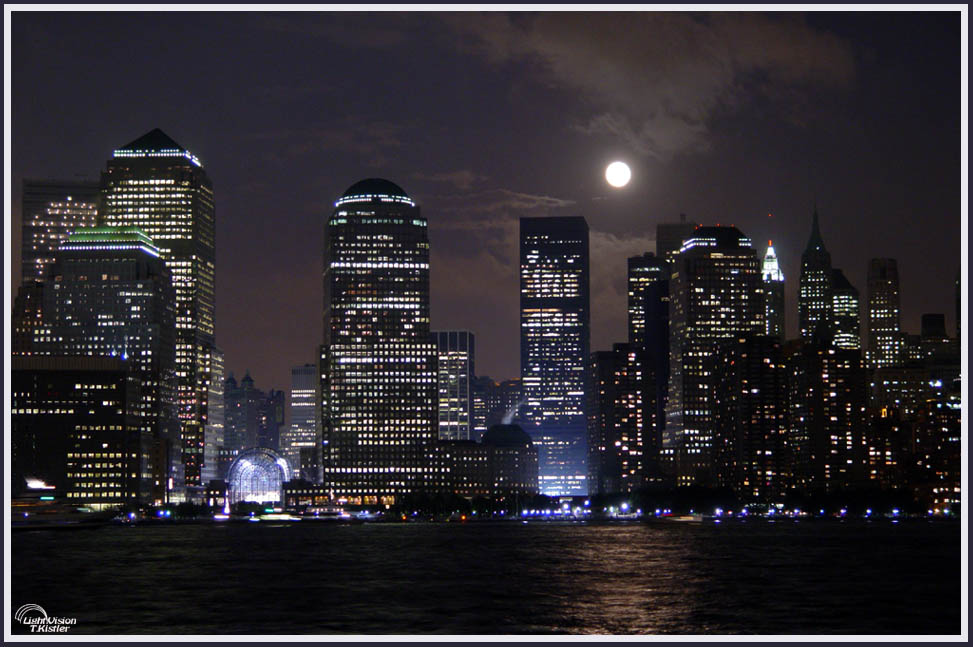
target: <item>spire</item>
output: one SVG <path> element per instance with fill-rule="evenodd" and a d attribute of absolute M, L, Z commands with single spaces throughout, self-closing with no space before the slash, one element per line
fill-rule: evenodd
<path fill-rule="evenodd" d="M 804 253 L 806 253 L 812 250 L 818 250 L 827 252 L 822 238 L 820 232 L 817 205 L 815 200 L 812 219 L 812 226 L 810 236 Z"/>

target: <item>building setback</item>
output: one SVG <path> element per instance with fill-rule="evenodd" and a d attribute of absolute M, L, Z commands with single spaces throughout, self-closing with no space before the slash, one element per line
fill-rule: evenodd
<path fill-rule="evenodd" d="M 385 179 L 367 179 L 354 184 L 338 200 L 326 224 L 324 258 L 324 343 L 322 347 L 322 467 L 324 483 L 340 499 L 369 505 L 393 504 L 412 492 L 440 487 L 445 471 L 437 457 L 435 445 L 438 436 L 436 347 L 429 342 L 429 249 L 427 222 L 416 203 L 400 187 Z"/>
<path fill-rule="evenodd" d="M 114 151 L 102 176 L 102 200 L 99 222 L 109 226 L 135 226 L 148 234 L 158 247 L 172 275 L 177 307 L 176 361 L 179 390 L 179 413 L 186 486 L 202 486 L 205 437 L 209 416 L 208 408 L 213 378 L 215 331 L 215 212 L 213 186 L 198 159 L 158 128 Z"/>
<path fill-rule="evenodd" d="M 588 226 L 583 217 L 520 218 L 520 287 L 521 373 L 524 404 L 521 413 L 525 431 L 529 434 L 538 450 L 541 493 L 551 495 L 573 495 L 587 493 L 585 388 L 590 342 L 589 270 Z"/>

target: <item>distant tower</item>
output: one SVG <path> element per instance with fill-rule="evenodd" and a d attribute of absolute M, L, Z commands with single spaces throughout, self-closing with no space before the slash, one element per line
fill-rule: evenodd
<path fill-rule="evenodd" d="M 868 367 L 873 368 L 896 365 L 901 361 L 902 343 L 900 324 L 900 309 L 899 278 L 896 259 L 879 258 L 869 261 L 867 280 L 868 296 L 868 349 L 867 353 Z"/>
<path fill-rule="evenodd" d="M 852 286 L 840 269 L 834 269 L 832 273 L 832 313 L 831 328 L 833 335 L 833 345 L 840 348 L 861 350 L 860 315 L 860 300 L 858 290 Z"/>
<path fill-rule="evenodd" d="M 680 214 L 679 223 L 659 223 L 656 227 L 656 256 L 671 266 L 673 262 L 673 255 L 679 252 L 684 240 L 691 237 L 699 223 L 689 220 L 685 214 Z"/>
<path fill-rule="evenodd" d="M 291 395 L 289 408 L 290 427 L 281 434 L 280 451 L 288 460 L 294 474 L 300 474 L 301 468 L 300 456 L 302 449 L 314 450 L 318 446 L 319 438 L 318 390 L 320 378 L 317 365 L 311 363 L 291 368 Z"/>
<path fill-rule="evenodd" d="M 22 202 L 22 282 L 44 281 L 60 244 L 66 241 L 71 232 L 96 225 L 100 189 L 97 181 L 84 182 L 49 180 L 24 180 Z"/>
<path fill-rule="evenodd" d="M 808 339 L 813 336 L 819 324 L 829 324 L 831 317 L 831 296 L 830 292 L 832 276 L 831 258 L 820 235 L 817 207 L 815 206 L 813 214 L 811 234 L 803 254 L 798 297 L 799 331 L 801 338 Z"/>
<path fill-rule="evenodd" d="M 439 438 L 443 440 L 476 440 L 471 433 L 472 421 L 472 382 L 474 374 L 475 337 L 471 331 L 436 331 L 431 333 L 430 340 L 438 348 L 438 400 Z"/>
<path fill-rule="evenodd" d="M 765 298 L 766 335 L 783 340 L 786 334 L 785 322 L 786 318 L 785 311 L 785 288 L 784 275 L 780 269 L 777 257 L 771 241 L 768 241 L 768 248 L 762 264 L 762 276 Z"/>
<path fill-rule="evenodd" d="M 540 492 L 549 495 L 586 495 L 586 372 L 589 356 L 590 315 L 589 292 L 589 242 L 587 222 L 581 217 L 520 218 L 520 280 L 522 396 L 526 401 L 522 410 L 524 430 L 531 436 L 539 453 Z"/>

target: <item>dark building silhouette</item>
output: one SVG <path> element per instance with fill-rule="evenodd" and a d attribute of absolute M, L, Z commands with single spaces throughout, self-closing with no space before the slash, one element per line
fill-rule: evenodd
<path fill-rule="evenodd" d="M 429 340 L 429 243 L 426 220 L 415 203 L 400 187 L 385 179 L 367 179 L 354 184 L 338 199 L 325 227 L 324 272 L 324 344 L 322 348 L 322 458 L 324 483 L 341 499 L 364 504 L 392 504 L 416 490 L 440 488 L 445 469 L 437 462 L 435 446 L 438 434 L 437 350 Z"/>
<path fill-rule="evenodd" d="M 540 465 L 540 486 L 542 493 L 552 495 L 586 494 L 586 448 L 587 426 L 585 411 L 586 369 L 590 345 L 589 265 L 588 226 L 583 217 L 520 218 L 520 281 L 521 371 L 524 405 L 521 413 L 524 427 L 538 449 Z"/>
<path fill-rule="evenodd" d="M 159 129 L 155 129 L 113 152 L 102 175 L 102 198 L 99 223 L 110 226 L 139 227 L 157 244 L 173 279 L 177 308 L 176 364 L 179 381 L 179 412 L 186 487 L 202 487 L 210 385 L 220 385 L 212 376 L 215 349 L 216 234 L 213 186 L 198 158 Z"/>
<path fill-rule="evenodd" d="M 791 483 L 791 462 L 787 440 L 788 432 L 788 372 L 784 364 L 780 340 L 777 336 L 747 335 L 721 344 L 719 353 L 713 355 L 712 374 L 715 386 L 714 429 L 714 463 L 719 485 L 731 488 L 742 501 L 769 502 L 781 501 Z"/>
<path fill-rule="evenodd" d="M 679 252 L 685 240 L 691 237 L 694 231 L 700 224 L 687 219 L 686 214 L 680 214 L 678 223 L 659 223 L 656 227 L 656 256 L 671 266 L 673 262 L 673 255 Z"/>
<path fill-rule="evenodd" d="M 812 217 L 812 227 L 808 242 L 802 255 L 798 298 L 799 332 L 802 339 L 810 339 L 817 331 L 819 325 L 829 326 L 831 319 L 832 296 L 831 291 L 832 274 L 831 257 L 826 248 L 820 233 L 818 213 L 816 205 Z"/>

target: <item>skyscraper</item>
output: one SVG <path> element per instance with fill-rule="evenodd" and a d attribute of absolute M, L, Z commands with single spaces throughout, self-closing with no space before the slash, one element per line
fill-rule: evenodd
<path fill-rule="evenodd" d="M 319 395 L 318 396 L 319 382 L 318 367 L 312 363 L 291 368 L 291 395 L 289 409 L 290 426 L 283 434 L 280 445 L 280 452 L 289 460 L 293 474 L 300 474 L 300 453 L 302 448 L 316 448 L 319 443 L 320 432 L 318 407 Z"/>
<path fill-rule="evenodd" d="M 438 399 L 439 439 L 444 440 L 477 440 L 471 436 L 472 419 L 472 379 L 474 375 L 475 341 L 473 333 L 466 331 L 437 331 L 430 334 L 430 341 L 437 346 L 438 358 Z"/>
<path fill-rule="evenodd" d="M 770 240 L 762 266 L 762 277 L 765 300 L 766 335 L 777 338 L 783 341 L 786 334 L 786 327 L 785 288 L 784 275 L 780 269 L 777 256 Z"/>
<path fill-rule="evenodd" d="M 590 334 L 588 226 L 583 217 L 520 218 L 521 364 L 524 427 L 538 449 L 541 493 L 552 495 L 586 494 L 586 448 L 587 426 L 585 411 L 586 368 L 589 354 Z"/>
<path fill-rule="evenodd" d="M 176 365 L 179 384 L 179 415 L 181 422 L 182 449 L 186 486 L 200 486 L 211 381 L 212 355 L 215 337 L 215 210 L 212 184 L 197 157 L 159 130 L 155 129 L 115 151 L 102 175 L 102 208 L 98 221 L 109 226 L 136 226 L 149 235 L 158 247 L 172 275 L 177 307 Z"/>
<path fill-rule="evenodd" d="M 670 367 L 669 395 L 666 407 L 666 425 L 663 437 L 663 451 L 673 458 L 677 484 L 712 483 L 714 479 L 712 468 L 713 416 L 714 399 L 708 362 L 720 343 L 744 335 L 765 330 L 761 274 L 758 259 L 749 239 L 736 227 L 697 227 L 692 237 L 686 240 L 675 260 L 671 286 Z"/>
<path fill-rule="evenodd" d="M 136 411 L 138 428 L 144 437 L 158 444 L 158 450 L 152 453 L 162 458 L 154 466 L 152 498 L 165 503 L 167 481 L 172 472 L 172 462 L 180 462 L 175 365 L 176 306 L 170 274 L 152 240 L 138 229 L 98 227 L 77 230 L 61 245 L 50 268 L 51 280 L 45 285 L 43 324 L 36 329 L 33 346 L 35 354 L 58 356 L 89 356 L 116 357 L 128 361 L 130 369 L 140 381 Z"/>
<path fill-rule="evenodd" d="M 831 284 L 832 276 L 831 257 L 825 246 L 820 233 L 817 209 L 815 205 L 813 214 L 811 234 L 802 256 L 802 260 L 798 299 L 799 331 L 801 338 L 807 339 L 814 335 L 819 324 L 829 325 L 831 318 Z"/>
<path fill-rule="evenodd" d="M 369 505 L 394 503 L 408 494 L 435 484 L 440 475 L 434 445 L 438 437 L 436 347 L 429 342 L 429 248 L 427 223 L 418 206 L 403 189 L 386 179 L 365 179 L 353 185 L 338 199 L 326 225 L 324 257 L 324 343 L 322 349 L 322 455 L 324 483 L 340 498 Z"/>
<path fill-rule="evenodd" d="M 663 259 L 650 253 L 628 258 L 628 314 L 629 344 L 641 351 L 643 364 L 641 393 L 641 400 L 645 408 L 643 412 L 643 462 L 645 470 L 643 477 L 649 481 L 656 481 L 662 478 L 660 459 L 661 441 L 665 420 L 665 405 L 668 394 L 669 366 L 669 267 Z"/>
<path fill-rule="evenodd" d="M 833 335 L 833 342 L 836 347 L 861 350 L 860 323 L 860 302 L 858 290 L 852 286 L 840 269 L 834 269 L 832 273 L 831 290 L 832 301 L 831 314 L 831 331 Z"/>
<path fill-rule="evenodd" d="M 24 180 L 22 202 L 22 283 L 47 280 L 47 272 L 61 243 L 65 242 L 72 231 L 87 227 L 94 227 L 97 223 L 100 188 L 97 181 Z"/>
<path fill-rule="evenodd" d="M 867 276 L 868 302 L 868 346 L 867 357 L 869 369 L 898 364 L 901 360 L 903 341 L 901 337 L 900 317 L 899 279 L 896 259 L 888 258 L 870 259 Z"/>

